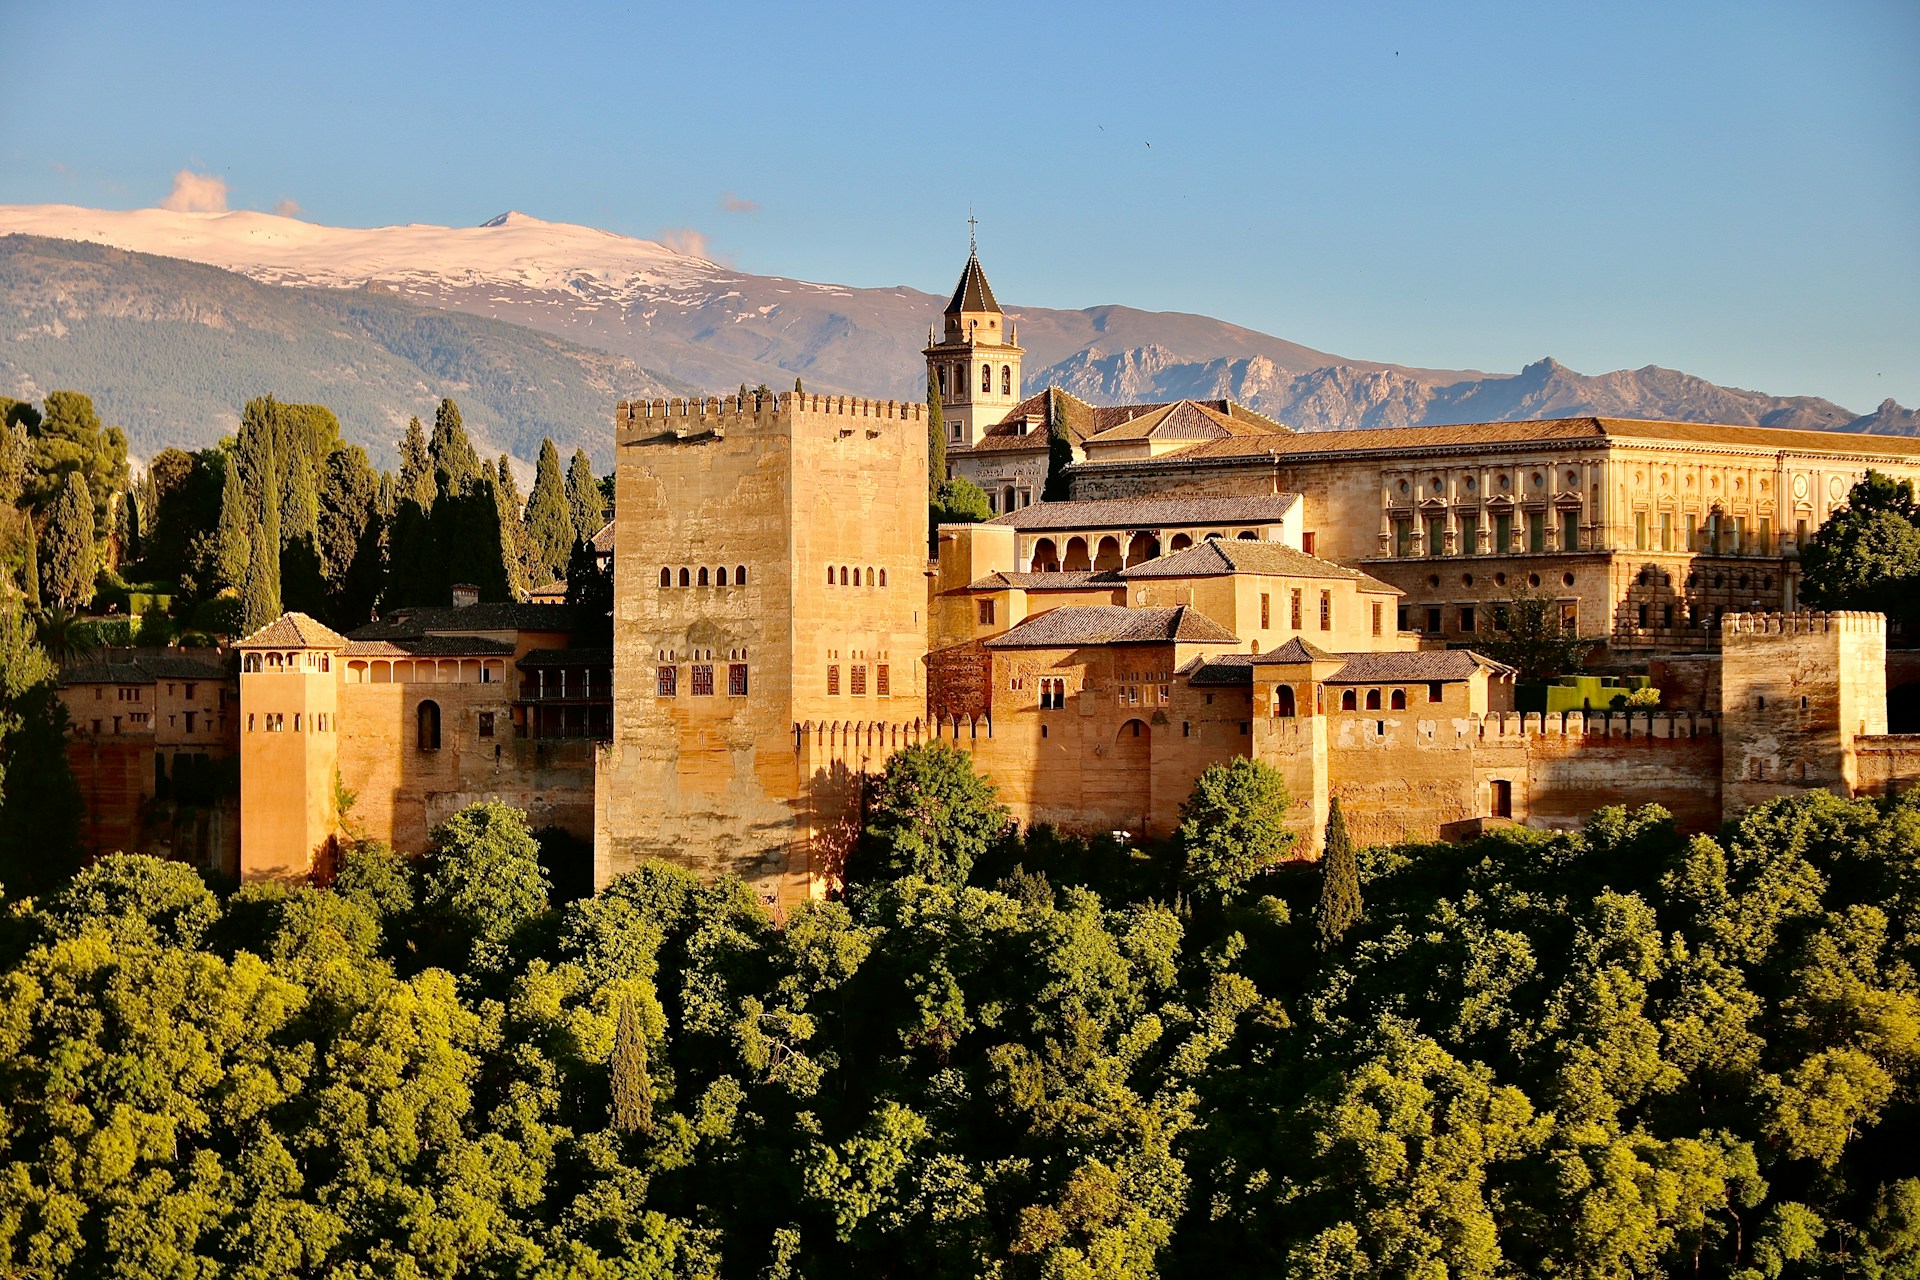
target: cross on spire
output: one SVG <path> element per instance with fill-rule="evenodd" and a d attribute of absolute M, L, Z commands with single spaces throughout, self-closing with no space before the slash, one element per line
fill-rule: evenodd
<path fill-rule="evenodd" d="M 972 208 L 970 204 L 968 221 L 970 230 L 969 236 L 970 242 L 970 254 L 977 254 L 977 238 L 976 234 L 977 220 L 973 215 Z"/>

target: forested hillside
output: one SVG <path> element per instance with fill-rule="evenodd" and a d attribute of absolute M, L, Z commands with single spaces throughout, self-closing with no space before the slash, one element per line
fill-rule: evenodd
<path fill-rule="evenodd" d="M 1911 1277 L 1919 1273 L 1920 807 L 1802 795 L 1753 811 L 1719 838 L 1682 839 L 1662 812 L 1602 811 L 1582 835 L 1511 832 L 1468 845 L 1377 850 L 1312 866 L 1235 861 L 1261 841 L 1261 815 L 1216 813 L 1178 849 L 1145 856 L 1036 831 L 1013 837 L 959 754 L 935 747 L 898 758 L 877 787 L 848 893 L 776 920 L 738 883 L 701 884 L 665 864 L 647 864 L 592 899 L 559 901 L 520 814 L 495 805 L 456 814 L 418 863 L 358 847 L 330 888 L 250 887 L 222 899 L 180 864 L 116 856 L 0 921 L 0 1270 L 19 1275 L 1234 1277 Z"/>
<path fill-rule="evenodd" d="M 265 392 L 285 401 L 325 403 L 338 415 L 345 439 L 363 446 L 376 466 L 393 465 L 393 447 L 410 415 L 431 415 L 440 397 L 459 399 L 478 448 L 532 463 L 545 436 L 568 450 L 583 447 L 603 466 L 611 464 L 611 408 L 618 399 L 688 390 L 627 360 L 503 322 L 410 304 L 379 290 L 298 289 L 262 284 L 217 268 L 72 241 L 5 235 L 0 247 L 0 394 L 36 400 L 51 390 L 83 386 L 126 432 L 133 455 L 147 459 L 165 447 L 202 448 L 238 427 L 238 406 Z"/>

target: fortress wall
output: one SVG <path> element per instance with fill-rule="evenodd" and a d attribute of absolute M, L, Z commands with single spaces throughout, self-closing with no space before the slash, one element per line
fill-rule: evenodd
<path fill-rule="evenodd" d="M 1817 787 L 1848 795 L 1854 782 L 1854 738 L 1885 732 L 1885 623 L 1882 614 L 1836 612 L 1783 614 L 1728 614 L 1722 623 L 1723 795 L 1726 812 L 1735 813 L 1779 796 Z"/>
<path fill-rule="evenodd" d="M 1534 825 L 1578 828 L 1601 806 L 1623 805 L 1631 809 L 1656 803 L 1673 813 L 1681 829 L 1695 833 L 1716 830 L 1721 820 L 1721 742 L 1710 719 L 1690 727 L 1685 717 L 1654 716 L 1651 725 L 1635 724 L 1636 735 L 1548 734 L 1529 740 L 1529 818 Z M 1644 728 L 1666 729 L 1671 724 L 1673 736 L 1648 736 Z M 1685 736 L 1689 726 L 1698 736 Z"/>
<path fill-rule="evenodd" d="M 1920 735 L 1879 735 L 1861 739 L 1854 744 L 1857 758 L 1857 779 L 1854 795 L 1881 796 L 1903 793 L 1920 780 Z"/>

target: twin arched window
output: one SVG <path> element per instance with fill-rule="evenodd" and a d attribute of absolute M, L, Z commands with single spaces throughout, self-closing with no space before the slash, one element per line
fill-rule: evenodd
<path fill-rule="evenodd" d="M 716 585 L 723 588 L 730 585 L 729 571 L 724 565 L 710 571 L 706 566 L 697 570 L 697 583 L 701 586 Z M 731 586 L 743 586 L 747 584 L 747 566 L 737 564 L 732 572 Z M 662 566 L 659 583 L 662 588 L 669 588 L 675 583 L 672 568 Z M 684 567 L 679 570 L 678 582 L 681 587 L 695 585 L 692 571 Z M 832 570 L 829 568 L 829 584 L 832 579 Z"/>

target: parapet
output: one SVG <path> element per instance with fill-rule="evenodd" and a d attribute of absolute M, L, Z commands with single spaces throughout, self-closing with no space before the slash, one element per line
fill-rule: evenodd
<path fill-rule="evenodd" d="M 615 412 L 616 433 L 625 433 L 629 439 L 670 436 L 684 440 L 704 435 L 723 437 L 729 422 L 755 420 L 771 415 L 801 414 L 917 422 L 925 420 L 926 407 L 922 402 L 887 400 L 797 392 L 785 392 L 760 395 L 657 399 L 618 402 Z"/>
<path fill-rule="evenodd" d="M 1727 613 L 1721 620 L 1721 636 L 1782 636 L 1848 633 L 1870 635 L 1885 635 L 1887 619 L 1883 613 L 1864 611 L 1840 611 L 1822 612 L 1798 611 L 1787 613 Z"/>

